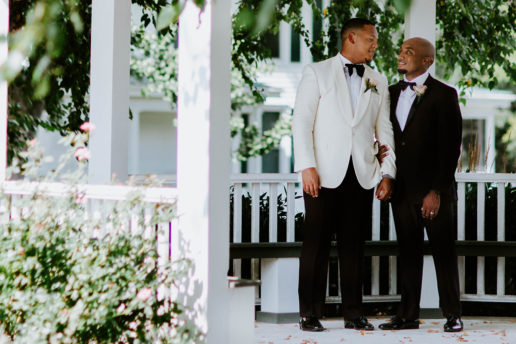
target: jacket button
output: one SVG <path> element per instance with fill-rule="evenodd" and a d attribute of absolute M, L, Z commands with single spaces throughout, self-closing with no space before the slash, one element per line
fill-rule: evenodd
<path fill-rule="evenodd" d="M 406 144 L 404 141 L 400 144 L 403 146 L 407 145 Z"/>

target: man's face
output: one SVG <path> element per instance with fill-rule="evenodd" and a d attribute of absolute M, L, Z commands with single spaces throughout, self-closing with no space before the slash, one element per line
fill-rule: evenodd
<path fill-rule="evenodd" d="M 398 72 L 402 74 L 406 74 L 408 76 L 416 76 L 424 73 L 427 69 L 425 61 L 425 57 L 421 52 L 417 44 L 408 40 L 402 44 L 400 52 L 398 58 Z"/>
<path fill-rule="evenodd" d="M 355 38 L 355 42 L 354 51 L 357 57 L 361 58 L 367 63 L 372 61 L 377 45 L 378 33 L 373 25 L 365 25 L 362 29 L 356 30 L 354 38 Z"/>

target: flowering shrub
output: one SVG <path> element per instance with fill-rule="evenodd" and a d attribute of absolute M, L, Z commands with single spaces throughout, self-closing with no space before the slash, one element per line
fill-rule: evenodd
<path fill-rule="evenodd" d="M 142 202 L 143 188 L 133 193 L 125 201 L 101 201 L 87 200 L 77 185 L 84 181 L 89 152 L 85 144 L 92 126 L 85 126 L 82 133 L 70 135 L 63 140 L 70 148 L 69 154 L 62 158 L 58 168 L 45 177 L 38 177 L 39 167 L 47 161 L 35 142 L 31 142 L 23 157 L 26 162 L 21 166 L 13 166 L 9 172 L 24 175 L 25 181 L 55 182 L 60 181 L 69 185 L 69 191 L 58 197 L 47 196 L 37 188 L 28 195 L 11 196 L 1 189 L 0 198 L 0 331 L 14 343 L 191 343 L 202 341 L 202 335 L 186 315 L 193 312 L 171 298 L 175 280 L 185 276 L 191 267 L 187 260 L 172 262 L 159 259 L 157 251 L 158 223 L 170 222 L 175 212 L 172 204 Z M 71 172 L 65 172 L 72 155 L 77 159 Z"/>

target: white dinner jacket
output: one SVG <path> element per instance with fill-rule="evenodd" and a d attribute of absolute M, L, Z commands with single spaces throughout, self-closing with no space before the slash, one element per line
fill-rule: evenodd
<path fill-rule="evenodd" d="M 389 116 L 389 92 L 386 78 L 366 65 L 357 106 L 356 113 L 353 113 L 348 85 L 340 57 L 338 55 L 323 61 L 310 64 L 304 68 L 302 78 L 297 91 L 292 126 L 294 146 L 295 171 L 299 172 L 307 168 L 315 167 L 319 175 L 322 187 L 335 188 L 339 186 L 345 177 L 350 157 L 352 157 L 356 176 L 363 189 L 371 189 L 377 185 L 384 173 L 394 178 L 396 174 L 393 131 Z M 382 144 L 386 144 L 390 149 L 381 167 L 376 157 L 378 146 L 375 142 L 375 138 Z M 376 83 L 377 92 L 370 89 L 365 92 L 367 79 Z"/>

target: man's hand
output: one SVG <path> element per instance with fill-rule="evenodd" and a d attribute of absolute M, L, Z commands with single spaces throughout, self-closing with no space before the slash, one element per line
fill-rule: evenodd
<path fill-rule="evenodd" d="M 422 215 L 423 218 L 431 220 L 435 218 L 438 214 L 440 206 L 440 195 L 433 190 L 430 190 L 423 200 L 423 204 L 421 209 Z"/>
<path fill-rule="evenodd" d="M 388 153 L 389 149 L 387 145 L 383 145 L 378 142 L 379 144 L 379 150 L 376 156 L 380 164 L 380 166 L 387 155 L 388 157 Z"/>
<path fill-rule="evenodd" d="M 303 190 L 307 193 L 311 195 L 313 197 L 318 197 L 319 189 L 321 188 L 320 183 L 319 176 L 315 168 L 311 167 L 313 168 L 308 168 L 303 170 L 302 173 L 302 178 Z"/>
<path fill-rule="evenodd" d="M 376 195 L 377 199 L 382 200 L 380 201 L 385 201 L 389 200 L 392 194 L 393 188 L 393 179 L 385 177 L 381 180 L 381 181 L 377 188 Z"/>

